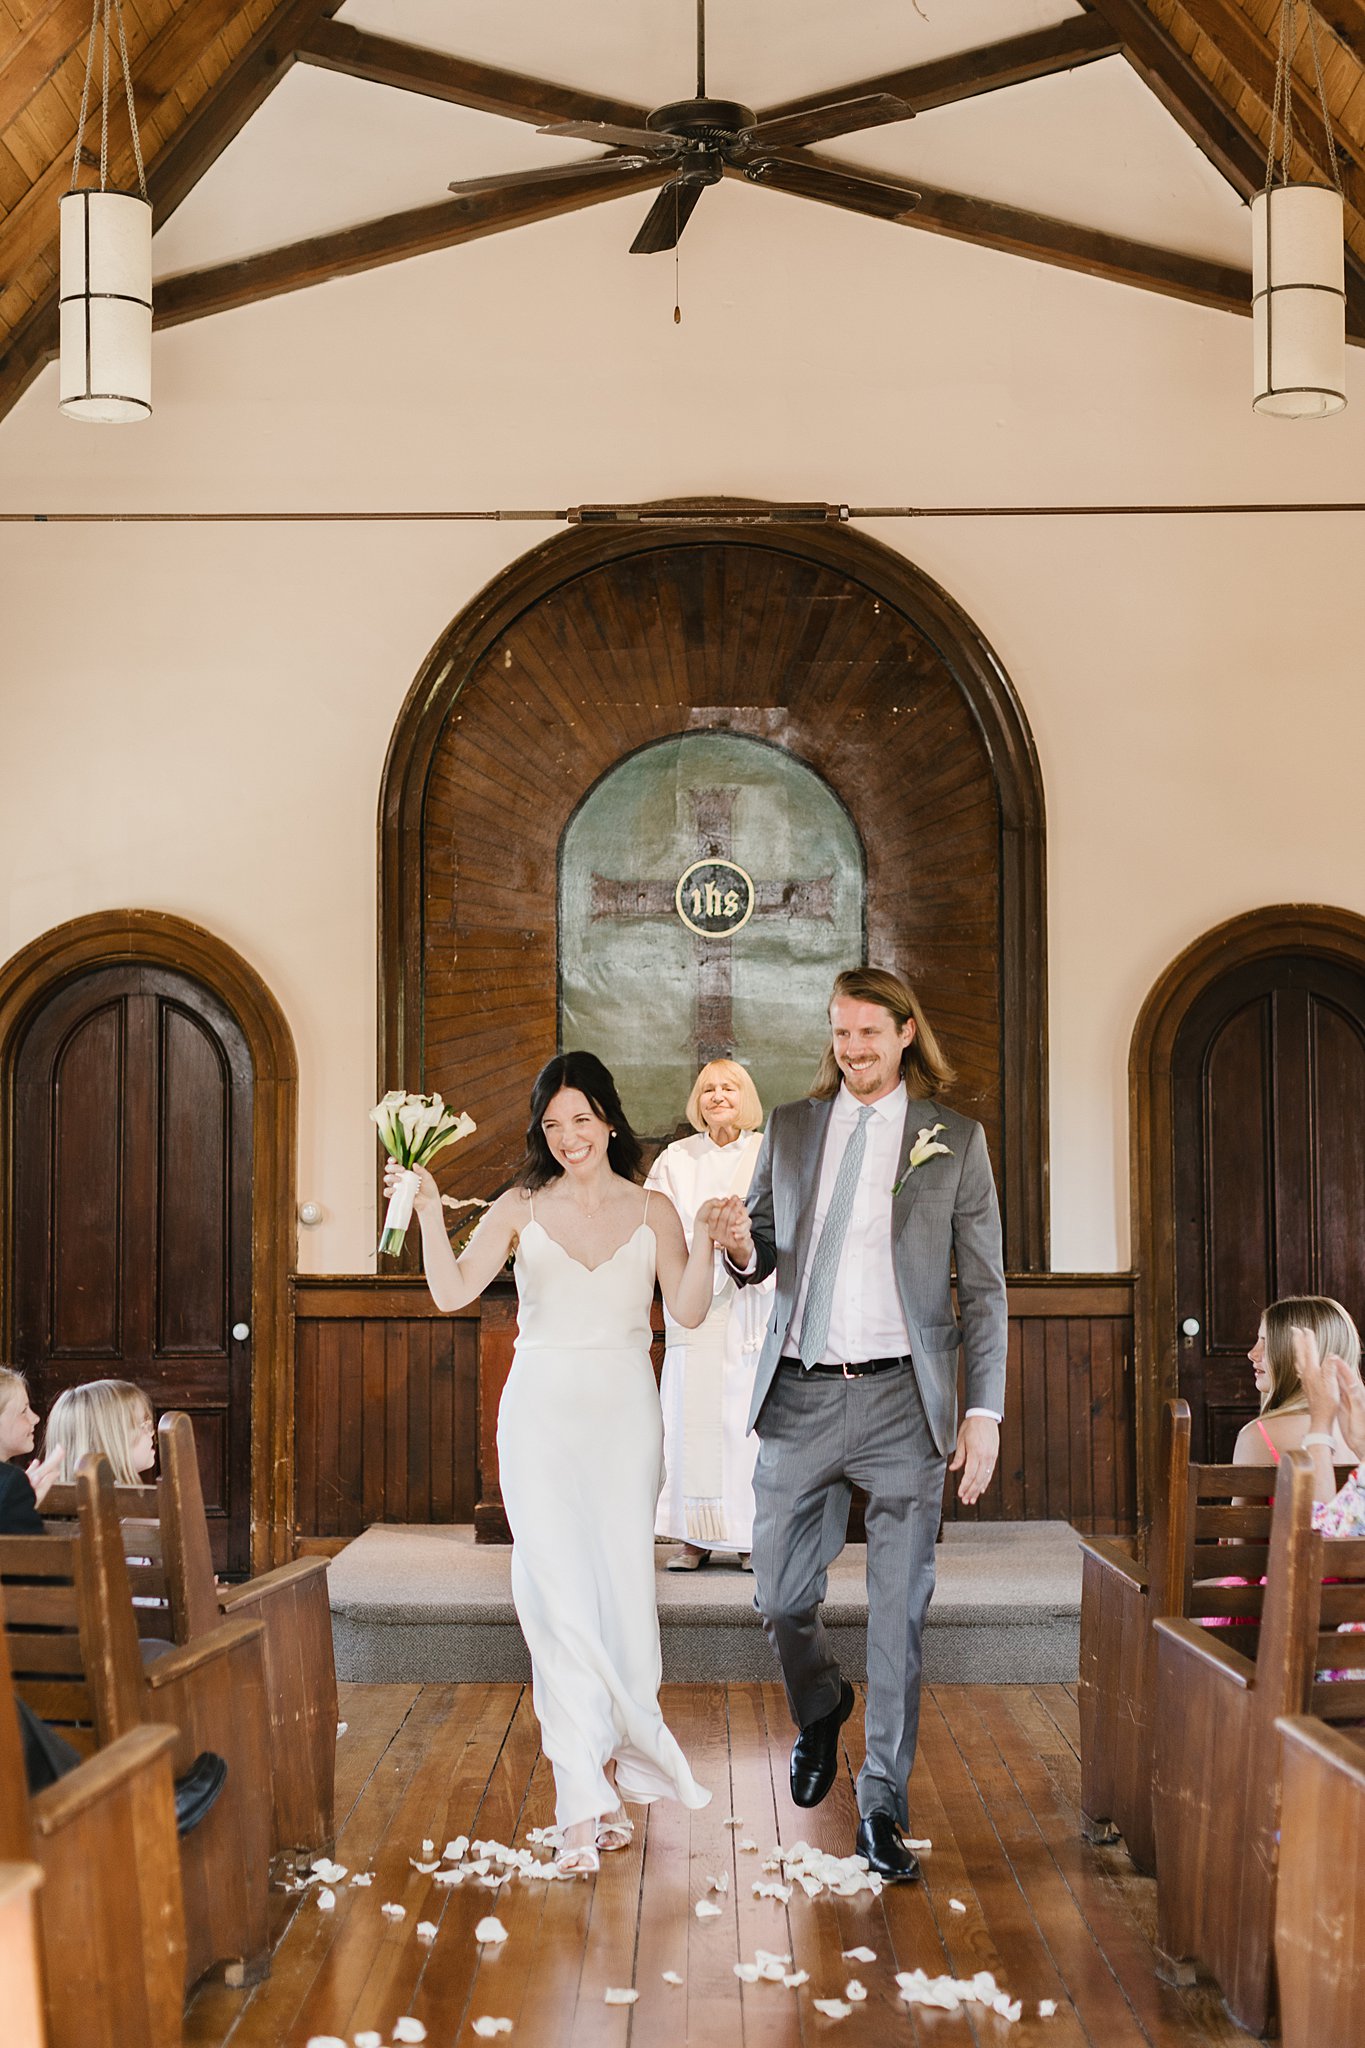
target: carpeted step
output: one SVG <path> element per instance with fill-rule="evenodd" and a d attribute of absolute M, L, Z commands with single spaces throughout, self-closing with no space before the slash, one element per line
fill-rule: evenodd
<path fill-rule="evenodd" d="M 472 1527 L 376 1524 L 332 1560 L 329 1576 L 339 1679 L 372 1682 L 485 1682 L 526 1680 L 531 1670 L 510 1594 L 510 1549 L 474 1543 Z M 925 1677 L 929 1683 L 1072 1683 L 1077 1675 L 1081 1567 L 1076 1535 L 1065 1522 L 948 1525 L 938 1551 L 937 1588 L 925 1636 Z M 753 1607 L 753 1578 L 720 1557 L 696 1573 L 669 1573 L 663 1568 L 676 1547 L 659 1545 L 657 1583 L 666 1681 L 764 1680 L 777 1677 L 777 1667 Z M 851 1679 L 866 1676 L 864 1547 L 851 1544 L 831 1568 L 824 1616 L 836 1654 Z"/>

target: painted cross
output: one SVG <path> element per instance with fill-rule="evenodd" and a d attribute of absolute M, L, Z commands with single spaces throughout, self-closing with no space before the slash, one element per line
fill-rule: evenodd
<path fill-rule="evenodd" d="M 714 1059 L 734 1056 L 732 941 L 735 932 L 752 919 L 780 917 L 833 922 L 834 876 L 801 881 L 759 880 L 737 873 L 751 890 L 751 906 L 745 916 L 747 890 L 736 889 L 742 900 L 732 909 L 725 901 L 725 869 L 733 863 L 733 814 L 737 789 L 721 787 L 688 790 L 698 857 L 681 882 L 650 880 L 629 881 L 591 874 L 591 921 L 678 918 L 692 932 L 696 975 L 693 1051 L 698 1068 Z M 708 864 L 716 863 L 718 873 L 708 874 Z"/>

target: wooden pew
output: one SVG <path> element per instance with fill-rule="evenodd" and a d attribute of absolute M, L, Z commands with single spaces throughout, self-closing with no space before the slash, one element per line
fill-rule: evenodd
<path fill-rule="evenodd" d="M 270 1728 L 274 1850 L 309 1859 L 332 1852 L 335 1837 L 334 1780 L 338 1703 L 325 1559 L 301 1559 L 236 1586 L 216 1586 L 192 1427 L 187 1415 L 168 1411 L 158 1425 L 160 1480 L 156 1487 L 114 1489 L 133 1593 L 141 1603 L 135 1609 L 140 1634 L 186 1645 L 217 1629 L 224 1617 L 260 1621 Z M 53 1487 L 44 1505 L 48 1521 L 75 1512 L 71 1487 Z"/>
<path fill-rule="evenodd" d="M 107 1460 L 85 1458 L 75 1480 L 78 1527 L 34 1537 L 0 1536 L 0 1577 L 7 1585 L 7 1631 L 17 1688 L 36 1714 L 52 1723 L 83 1755 L 95 1757 L 119 1738 L 150 1723 L 169 1723 L 175 1732 L 174 1772 L 184 1774 L 200 1751 L 215 1751 L 228 1762 L 227 1786 L 207 1816 L 180 1844 L 188 1984 L 219 1963 L 233 1985 L 257 1980 L 269 1970 L 268 1896 L 271 1824 L 268 1731 L 259 1623 L 227 1621 L 210 1633 L 143 1666 Z"/>
<path fill-rule="evenodd" d="M 185 1942 L 171 1760 L 176 1735 L 171 1727 L 141 1726 L 114 1741 L 59 1781 L 30 1797 L 27 1792 L 6 1640 L 0 1626 L 0 1986 L 3 1990 L 5 2042 L 23 2044 L 47 2042 L 49 2048 L 181 2048 Z M 46 2035 L 42 2030 L 39 2002 L 46 2006 Z"/>
<path fill-rule="evenodd" d="M 1275 1922 L 1275 1946 L 1281 2029 L 1285 2048 L 1345 2048 L 1365 2034 L 1365 1740 L 1330 1726 L 1314 1716 L 1291 1716 L 1278 1719 L 1283 1765 L 1279 1876 Z"/>
<path fill-rule="evenodd" d="M 1229 2014 L 1252 2033 L 1265 2034 L 1273 2024 L 1275 2005 L 1273 1945 L 1281 1797 L 1281 1754 L 1276 1717 L 1311 1712 L 1335 1723 L 1365 1716 L 1365 1635 L 1336 1633 L 1338 1622 L 1365 1618 L 1365 1540 L 1325 1542 L 1312 1528 L 1312 1462 L 1305 1452 L 1285 1453 L 1278 1468 L 1264 1605 L 1254 1657 L 1233 1644 L 1246 1630 L 1209 1631 L 1188 1620 L 1158 1619 L 1154 1741 L 1154 1806 L 1159 1879 L 1157 1941 L 1160 1973 L 1173 1982 L 1190 1981 L 1195 1958 L 1218 1980 Z M 1315 1673 L 1324 1669 L 1354 1672 L 1348 1682 L 1317 1683 Z M 1224 1510 L 1224 1529 L 1235 1536 L 1237 1519 L 1251 1510 Z"/>
<path fill-rule="evenodd" d="M 1157 1868 L 1152 1799 L 1156 1643 L 1151 1624 L 1160 1616 L 1238 1619 L 1234 1640 L 1251 1649 L 1261 1606 L 1275 1468 L 1190 1464 L 1190 1411 L 1185 1401 L 1171 1400 L 1162 1413 L 1152 1518 L 1142 1559 L 1114 1539 L 1084 1538 L 1078 1698 L 1080 1720 L 1082 1833 L 1093 1842 L 1111 1842 L 1121 1834 L 1134 1864 L 1149 1875 Z M 1252 1584 L 1229 1588 L 1216 1583 L 1228 1575 L 1248 1578 Z"/>

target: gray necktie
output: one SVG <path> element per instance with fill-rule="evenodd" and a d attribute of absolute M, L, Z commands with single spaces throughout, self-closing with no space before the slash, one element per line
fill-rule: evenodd
<path fill-rule="evenodd" d="M 859 1107 L 857 1124 L 850 1136 L 837 1173 L 829 1205 L 812 1261 L 802 1324 L 800 1354 L 803 1365 L 808 1368 L 818 1363 L 826 1345 L 838 1264 L 853 1207 L 866 1144 L 866 1124 L 874 1112 L 870 1104 Z"/>

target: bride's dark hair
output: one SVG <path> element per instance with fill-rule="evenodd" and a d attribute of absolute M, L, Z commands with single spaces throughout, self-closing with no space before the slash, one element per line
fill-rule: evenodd
<path fill-rule="evenodd" d="M 621 1177 L 637 1183 L 642 1178 L 643 1148 L 626 1117 L 612 1074 L 594 1054 L 586 1051 L 572 1051 L 555 1056 L 541 1071 L 534 1084 L 526 1137 L 526 1152 L 515 1183 L 533 1192 L 562 1176 L 563 1167 L 553 1158 L 541 1124 L 551 1099 L 564 1088 L 578 1091 L 586 1098 L 593 1111 L 612 1131 L 606 1154 L 611 1169 Z"/>

